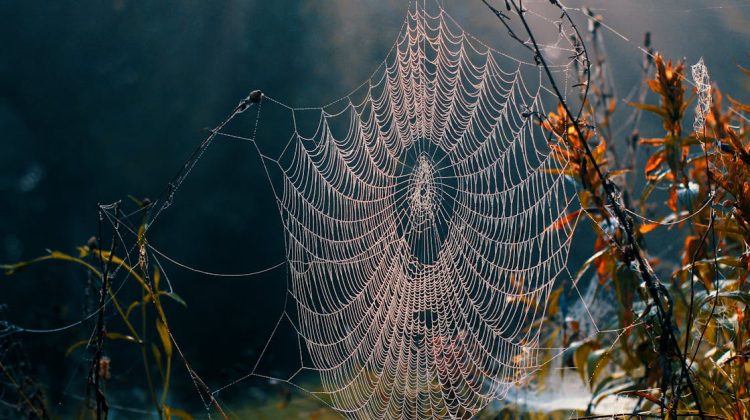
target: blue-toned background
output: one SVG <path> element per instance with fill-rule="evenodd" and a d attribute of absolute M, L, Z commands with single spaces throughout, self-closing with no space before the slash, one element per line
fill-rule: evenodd
<path fill-rule="evenodd" d="M 318 105 L 327 103 L 352 89 L 369 75 L 389 49 L 401 25 L 408 3 L 394 0 L 214 1 L 4 1 L 0 6 L 0 263 L 32 258 L 50 249 L 70 251 L 96 233 L 96 206 L 132 196 L 149 197 L 161 191 L 203 137 L 203 128 L 216 125 L 250 90 L 258 88 L 292 105 Z M 219 141 L 211 147 L 161 220 L 152 240 L 169 255 L 203 269 L 221 272 L 245 272 L 273 265 L 284 259 L 283 234 L 273 198 L 255 153 L 245 144 Z M 750 6 L 746 1 L 630 0 L 569 1 L 571 6 L 589 5 L 625 38 L 606 31 L 606 43 L 621 96 L 639 82 L 643 33 L 650 30 L 654 47 L 669 57 L 694 62 L 703 55 L 715 83 L 741 100 L 750 100 L 748 84 L 734 65 L 750 63 Z M 193 366 L 213 385 L 225 384 L 250 369 L 282 307 L 285 286 L 282 269 L 249 279 L 204 278 L 173 267 L 169 278 L 190 308 L 174 307 L 170 321 Z M 8 321 L 27 328 L 55 328 L 79 319 L 85 311 L 81 273 L 64 266 L 50 265 L 0 280 L 0 303 L 7 304 Z M 35 373 L 49 384 L 50 401 L 66 403 L 84 390 L 71 388 L 69 379 L 82 376 L 81 365 L 63 356 L 64 348 L 90 330 L 73 329 L 53 334 L 23 334 Z M 480 1 L 445 1 L 445 8 L 472 33 L 498 49 L 511 42 Z M 177 374 L 175 387 L 187 399 L 197 400 L 185 375 Z M 269 363 L 282 369 L 292 354 L 272 354 Z M 548 1 L 525 1 L 526 7 L 543 7 Z M 123 367 L 135 361 L 114 361 Z M 656 132 L 659 125 L 647 120 Z"/>

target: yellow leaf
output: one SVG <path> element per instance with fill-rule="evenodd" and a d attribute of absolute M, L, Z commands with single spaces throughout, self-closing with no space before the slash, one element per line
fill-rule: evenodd
<path fill-rule="evenodd" d="M 162 371 L 162 356 L 161 352 L 156 344 L 152 343 L 151 350 L 152 348 L 152 353 L 156 363 L 159 370 L 160 371 Z"/>
<path fill-rule="evenodd" d="M 111 340 L 122 340 L 136 343 L 140 343 L 140 341 L 135 338 L 131 336 L 120 333 L 114 332 L 107 332 L 105 337 Z"/>
<path fill-rule="evenodd" d="M 160 271 L 157 267 L 156 269 L 155 267 L 153 277 L 154 286 L 154 290 L 157 291 L 159 290 L 160 279 L 161 275 L 160 276 Z"/>
<path fill-rule="evenodd" d="M 183 410 L 166 406 L 163 407 L 165 417 L 168 419 L 174 418 L 172 417 L 179 418 L 185 420 L 192 420 L 193 416 Z"/>
<path fill-rule="evenodd" d="M 607 349 L 599 349 L 589 353 L 587 363 L 588 367 L 587 369 L 590 374 L 589 380 L 590 380 L 589 384 L 593 389 L 593 384 L 596 383 L 597 379 L 599 375 L 604 369 L 608 363 L 611 359 L 611 356 Z"/>
<path fill-rule="evenodd" d="M 588 383 L 587 372 L 587 363 L 588 357 L 592 350 L 591 344 L 587 342 L 580 345 L 576 350 L 574 354 L 574 360 L 575 366 L 580 376 L 583 383 Z"/>
<path fill-rule="evenodd" d="M 133 301 L 129 306 L 126 311 L 125 316 L 125 318 L 129 318 L 129 317 L 132 312 L 137 306 L 141 304 L 141 302 L 139 301 Z"/>
<path fill-rule="evenodd" d="M 79 252 L 79 258 L 83 258 L 87 257 L 90 253 L 90 250 L 88 246 L 81 246 L 77 247 L 77 249 Z"/>
<path fill-rule="evenodd" d="M 131 336 L 130 336 L 115 332 L 108 332 L 105 336 L 111 340 L 122 340 L 131 342 L 136 343 L 140 343 L 138 340 Z M 89 340 L 81 340 L 76 342 L 72 345 L 66 349 L 65 354 L 66 357 L 70 355 L 74 351 L 79 348 L 89 343 Z"/>
<path fill-rule="evenodd" d="M 614 177 L 624 175 L 629 173 L 630 171 L 630 169 L 617 169 L 619 170 L 615 170 L 609 171 L 609 175 L 610 177 Z"/>
<path fill-rule="evenodd" d="M 158 318 L 156 321 L 156 327 L 160 337 L 162 344 L 164 350 L 167 358 L 171 358 L 172 354 L 172 344 L 168 329 L 166 325 Z"/>
<path fill-rule="evenodd" d="M 598 146 L 594 149 L 593 154 L 594 158 L 598 163 L 604 155 L 606 151 L 606 143 L 604 139 L 601 139 L 601 140 Z"/>
<path fill-rule="evenodd" d="M 562 286 L 551 293 L 549 299 L 548 317 L 554 317 L 558 313 L 559 309 L 559 299 L 563 290 Z"/>
<path fill-rule="evenodd" d="M 88 340 L 82 340 L 77 342 L 72 345 L 66 350 L 65 354 L 66 358 L 68 356 L 74 351 L 78 348 L 88 343 Z"/>

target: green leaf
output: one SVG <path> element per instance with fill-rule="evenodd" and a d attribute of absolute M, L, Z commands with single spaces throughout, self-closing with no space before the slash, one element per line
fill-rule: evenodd
<path fill-rule="evenodd" d="M 109 332 L 105 334 L 105 338 L 112 340 L 121 340 L 141 344 L 141 342 L 131 336 L 115 332 Z M 88 344 L 90 340 L 81 340 L 76 342 L 65 350 L 65 356 L 68 357 L 72 352 L 81 347 Z"/>
<path fill-rule="evenodd" d="M 178 295 L 178 294 L 174 292 L 170 292 L 168 293 L 164 293 L 165 295 L 183 306 L 186 307 L 188 306 L 185 300 Z"/>
<path fill-rule="evenodd" d="M 120 333 L 114 332 L 107 332 L 105 336 L 109 339 L 112 340 L 122 340 L 140 344 L 141 342 L 135 338 L 131 336 Z"/>

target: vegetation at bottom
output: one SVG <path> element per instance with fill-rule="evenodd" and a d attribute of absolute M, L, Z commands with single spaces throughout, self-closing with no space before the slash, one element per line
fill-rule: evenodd
<path fill-rule="evenodd" d="M 616 102 L 592 80 L 594 99 L 586 102 L 582 121 L 573 121 L 561 106 L 540 123 L 557 139 L 552 147 L 555 159 L 566 165 L 563 172 L 579 189 L 580 210 L 568 215 L 568 219 L 588 219 L 595 239 L 591 255 L 574 276 L 571 284 L 562 285 L 553 295 L 550 308 L 544 321 L 546 348 L 565 347 L 560 372 L 573 368 L 591 392 L 590 404 L 583 416 L 590 416 L 607 397 L 630 398 L 632 408 L 617 417 L 679 417 L 747 419 L 750 402 L 748 375 L 750 371 L 750 323 L 748 309 L 750 302 L 750 143 L 748 136 L 750 108 L 701 79 L 702 63 L 692 67 L 692 75 L 687 73 L 685 63 L 667 61 L 657 54 L 648 60 L 654 74 L 644 82 L 654 100 L 627 105 L 662 121 L 662 132 L 646 137 L 634 130 L 623 147 L 612 147 L 615 139 L 606 137 Z M 565 297 L 585 288 L 589 281 L 597 283 L 588 311 L 571 316 Z M 615 315 L 608 322 L 593 329 L 587 317 L 606 301 Z M 536 385 L 542 387 L 557 366 L 551 361 L 539 374 Z M 638 269 L 641 258 L 655 283 L 649 286 Z M 615 204 L 627 212 L 625 225 L 615 216 Z M 594 166 L 603 171 L 611 182 L 605 187 Z M 688 122 L 686 113 L 694 105 L 694 117 Z M 750 72 L 740 66 L 738 71 L 750 76 Z M 651 239 L 662 246 L 650 247 Z M 587 156 L 585 142 L 593 155 Z M 628 234 L 637 246 L 630 245 Z"/>

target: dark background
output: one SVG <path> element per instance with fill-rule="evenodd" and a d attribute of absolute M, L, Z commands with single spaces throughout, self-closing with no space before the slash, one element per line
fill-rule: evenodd
<path fill-rule="evenodd" d="M 11 262 L 43 254 L 47 248 L 71 252 L 97 232 L 96 205 L 133 197 L 151 197 L 160 192 L 204 136 L 202 128 L 215 126 L 250 90 L 259 88 L 291 105 L 323 105 L 351 90 L 371 73 L 388 51 L 402 23 L 407 2 L 391 0 L 219 1 L 4 1 L 0 5 L 0 262 Z M 218 140 L 209 150 L 154 229 L 153 244 L 172 257 L 199 268 L 224 273 L 255 271 L 284 260 L 283 233 L 271 192 L 256 153 L 245 143 Z M 734 63 L 748 64 L 750 4 L 746 1 L 626 0 L 570 1 L 570 7 L 588 4 L 629 41 L 608 32 L 606 40 L 619 92 L 625 94 L 639 81 L 643 33 L 651 30 L 654 46 L 668 57 L 686 59 L 690 65 L 703 55 L 715 82 L 741 100 L 750 100 L 750 91 Z M 171 325 L 189 360 L 213 388 L 248 373 L 282 309 L 285 285 L 283 269 L 255 277 L 229 279 L 201 276 L 172 266 L 168 271 L 174 288 L 188 302 L 189 308 L 171 307 Z M 57 328 L 82 318 L 86 277 L 67 266 L 50 264 L 10 277 L 0 278 L 0 302 L 8 306 L 8 321 L 29 329 Z M 80 377 L 80 361 L 63 358 L 64 347 L 89 333 L 90 328 L 72 328 L 59 333 L 21 334 L 37 375 L 48 384 L 51 401 L 64 404 L 83 392 L 70 378 Z M 445 1 L 447 10 L 475 35 L 501 50 L 510 41 L 494 19 L 478 1 Z M 269 357 L 269 366 L 295 366 L 294 340 Z M 184 373 L 175 372 L 175 386 L 186 400 L 197 400 Z M 529 7 L 544 7 L 546 0 L 523 2 Z M 250 131 L 252 120 L 236 127 Z M 656 121 L 645 121 L 657 135 Z"/>

